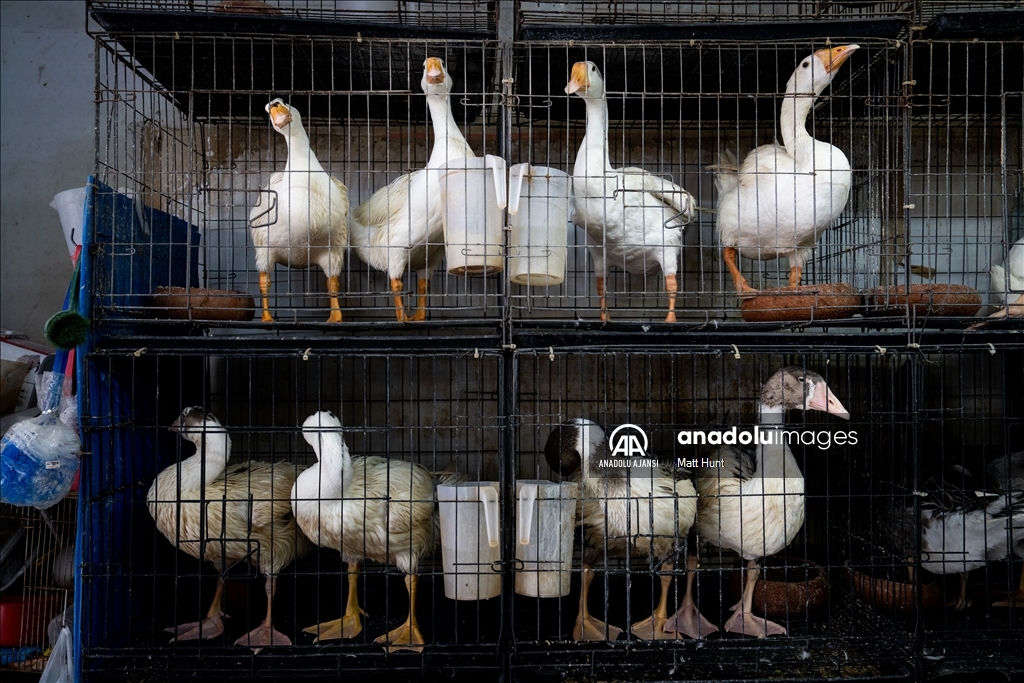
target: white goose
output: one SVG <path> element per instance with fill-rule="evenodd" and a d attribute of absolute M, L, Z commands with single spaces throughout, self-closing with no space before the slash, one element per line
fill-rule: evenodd
<path fill-rule="evenodd" d="M 392 651 L 403 649 L 421 651 L 425 642 L 417 624 L 415 606 L 419 561 L 435 548 L 439 534 L 434 502 L 434 482 L 431 472 L 414 463 L 371 456 L 352 458 L 340 432 L 341 422 L 330 412 L 322 411 L 309 416 L 303 424 L 303 436 L 312 447 L 319 461 L 299 476 L 291 492 L 292 505 L 298 525 L 314 543 L 340 551 L 349 568 L 346 610 L 342 618 L 305 628 L 306 632 L 316 634 L 318 640 L 352 638 L 363 630 L 357 589 L 359 565 L 367 559 L 396 566 L 406 574 L 405 582 L 409 597 L 409 615 L 402 625 L 374 640 Z"/>
<path fill-rule="evenodd" d="M 665 322 L 676 322 L 675 305 L 678 285 L 676 276 L 681 249 L 683 228 L 691 219 L 696 206 L 692 196 L 683 188 L 639 168 L 613 169 L 609 158 L 608 129 L 608 112 L 603 78 L 595 63 L 587 61 L 574 64 L 565 93 L 575 93 L 585 101 L 587 114 L 586 132 L 577 155 L 573 172 L 573 192 L 575 204 L 575 222 L 586 230 L 588 247 L 594 262 L 602 320 L 609 320 L 605 292 L 608 267 L 613 265 L 635 274 L 653 273 L 658 269 L 664 274 L 669 303 Z"/>
<path fill-rule="evenodd" d="M 581 484 L 581 495 L 578 519 L 584 533 L 583 568 L 579 614 L 573 633 L 575 640 L 615 640 L 622 630 L 589 615 L 588 598 L 596 561 L 606 555 L 610 557 L 647 556 L 662 567 L 660 599 L 651 616 L 630 626 L 634 637 L 647 640 L 677 638 L 676 631 L 694 638 L 702 638 L 718 629 L 699 613 L 691 594 L 696 565 L 688 566 L 686 595 L 669 632 L 665 627 L 668 617 L 667 604 L 675 553 L 687 537 L 693 524 L 697 505 L 696 491 L 690 481 L 662 468 L 629 471 L 600 467 L 600 460 L 609 457 L 604 431 L 591 420 L 577 418 L 557 427 L 549 437 L 545 447 L 545 457 L 551 469 Z"/>
<path fill-rule="evenodd" d="M 340 181 L 326 173 L 312 150 L 298 110 L 277 98 L 266 106 L 273 128 L 287 139 L 288 156 L 284 171 L 272 175 L 268 185 L 259 195 L 257 203 L 250 212 L 250 226 L 255 252 L 262 302 L 262 322 L 274 321 L 269 309 L 270 273 L 278 263 L 294 268 L 305 268 L 315 263 L 324 271 L 330 296 L 331 312 L 327 322 L 340 322 L 342 318 L 338 296 L 340 275 L 348 242 L 349 191 Z"/>
<path fill-rule="evenodd" d="M 425 62 L 421 86 L 426 95 L 434 133 L 432 150 L 425 169 L 401 176 L 379 190 L 354 210 L 351 217 L 351 240 L 358 257 L 372 267 L 389 275 L 397 318 L 400 322 L 425 320 L 429 279 L 444 257 L 444 236 L 439 178 L 436 169 L 450 161 L 475 156 L 460 130 L 451 110 L 450 99 L 452 80 L 440 58 L 428 57 Z M 418 305 L 413 316 L 406 315 L 403 303 L 403 276 L 408 268 L 417 272 Z"/>
<path fill-rule="evenodd" d="M 760 438 L 772 441 L 749 449 L 737 446 L 723 446 L 716 448 L 710 460 L 721 460 L 721 467 L 703 468 L 694 471 L 699 503 L 696 527 L 701 540 L 736 552 L 749 562 L 742 600 L 732 607 L 733 613 L 724 626 L 723 630 L 762 637 L 773 634 L 785 634 L 787 629 L 764 618 L 755 617 L 752 612 L 753 592 L 759 574 L 758 559 L 780 552 L 795 538 L 804 521 L 804 483 L 801 471 L 783 436 L 784 412 L 789 409 L 818 410 L 849 419 L 848 413 L 819 374 L 796 367 L 786 367 L 773 374 L 762 387 L 759 405 Z"/>
<path fill-rule="evenodd" d="M 923 488 L 932 490 L 929 496 L 919 503 L 919 518 L 915 519 L 915 505 L 896 509 L 892 515 L 893 540 L 898 551 L 913 559 L 916 553 L 916 534 L 920 535 L 920 567 L 938 575 L 959 574 L 960 588 L 957 598 L 948 603 L 960 612 L 971 605 L 967 592 L 969 573 L 991 562 L 1005 559 L 1024 528 L 1024 498 L 1019 491 L 996 491 L 975 490 L 971 485 L 954 485 L 951 477 L 940 483 L 930 479 Z M 999 472 L 993 472 L 998 483 L 1011 486 L 1011 480 L 998 481 Z"/>
<path fill-rule="evenodd" d="M 749 295 L 755 292 L 737 268 L 737 254 L 751 259 L 768 260 L 786 256 L 790 265 L 789 287 L 799 286 L 804 264 L 810 256 L 819 236 L 846 208 L 852 183 L 851 166 L 845 154 L 833 145 L 812 138 L 806 128 L 806 120 L 816 99 L 832 81 L 838 69 L 860 46 L 846 45 L 817 51 L 803 59 L 787 83 L 779 120 L 783 145 L 774 144 L 764 145 L 751 151 L 739 167 L 726 162 L 717 166 L 716 183 L 719 195 L 717 228 L 725 262 L 733 278 L 737 294 Z"/>
<path fill-rule="evenodd" d="M 1024 498 L 1024 450 L 1004 456 L 998 457 L 989 462 L 986 468 L 986 476 L 995 484 L 1000 495 L 1011 500 Z M 1024 510 L 1011 521 L 1011 553 L 1019 558 L 1024 558 Z M 994 602 L 993 606 L 1005 607 L 1024 606 L 1024 569 L 1021 574 L 1016 592 L 1005 599 Z"/>
<path fill-rule="evenodd" d="M 1024 316 L 1024 238 L 1020 238 L 1010 249 L 1006 262 L 1004 266 L 994 265 L 990 269 L 991 282 L 990 289 L 1003 306 L 989 317 L 1015 317 Z"/>
<path fill-rule="evenodd" d="M 277 574 L 295 558 L 304 556 L 309 544 L 296 526 L 288 496 L 297 474 L 297 466 L 286 462 L 275 463 L 256 461 L 227 466 L 231 451 L 231 438 L 216 418 L 197 407 L 186 408 L 170 428 L 195 445 L 197 454 L 162 470 L 147 493 L 147 505 L 159 531 L 179 549 L 194 557 L 212 562 L 220 573 L 214 598 L 205 619 L 165 629 L 175 635 L 171 642 L 215 637 L 223 633 L 223 572 L 236 562 L 245 561 L 257 566 L 266 577 L 267 612 L 262 624 L 235 642 L 257 648 L 268 645 L 290 645 L 292 640 L 272 627 L 272 609 Z"/>

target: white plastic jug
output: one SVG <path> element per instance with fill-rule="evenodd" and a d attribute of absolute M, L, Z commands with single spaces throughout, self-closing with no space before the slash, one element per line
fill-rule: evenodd
<path fill-rule="evenodd" d="M 516 484 L 517 496 L 517 534 L 516 555 L 518 568 L 515 581 L 515 592 L 526 596 L 543 598 L 568 596 L 572 572 L 572 561 L 578 485 L 572 482 L 556 483 L 544 480 L 518 480 Z"/>
<path fill-rule="evenodd" d="M 506 205 L 506 166 L 503 158 L 487 155 L 483 157 L 473 157 L 452 161 L 438 168 L 448 271 L 452 275 L 483 275 L 501 272 L 503 268 L 503 224 L 502 211 Z"/>
<path fill-rule="evenodd" d="M 565 276 L 566 250 L 571 192 L 570 176 L 566 173 L 552 168 L 521 163 L 511 167 L 509 174 L 509 210 L 511 226 L 510 245 L 510 280 L 517 285 L 548 286 L 562 283 Z"/>
<path fill-rule="evenodd" d="M 501 555 L 499 527 L 500 518 L 499 499 L 499 487 L 497 482 L 477 481 L 453 485 L 441 485 L 437 487 L 441 531 L 445 594 L 448 598 L 458 600 L 481 600 L 499 596 L 501 589 L 500 559 Z"/>
<path fill-rule="evenodd" d="M 84 210 L 86 195 L 86 187 L 81 187 L 67 190 L 57 193 L 49 205 L 58 212 L 70 256 L 73 256 L 76 248 L 82 244 L 82 234 L 84 223 Z"/>

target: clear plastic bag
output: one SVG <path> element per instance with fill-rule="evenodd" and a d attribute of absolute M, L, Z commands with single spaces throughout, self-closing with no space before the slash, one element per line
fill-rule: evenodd
<path fill-rule="evenodd" d="M 58 413 L 54 411 L 14 424 L 0 441 L 0 502 L 21 506 L 29 506 L 46 509 L 63 499 L 69 492 L 79 467 L 81 447 L 77 434 L 60 421 Z"/>
<path fill-rule="evenodd" d="M 66 625 L 62 629 L 52 650 L 46 665 L 39 679 L 40 683 L 74 683 L 73 647 L 72 633 Z"/>

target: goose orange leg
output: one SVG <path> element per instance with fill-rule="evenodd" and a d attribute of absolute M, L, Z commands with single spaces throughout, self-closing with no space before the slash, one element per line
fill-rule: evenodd
<path fill-rule="evenodd" d="M 598 295 L 600 299 L 600 318 L 602 322 L 607 322 L 609 318 L 605 293 L 605 278 L 601 276 L 596 276 L 596 286 Z"/>
<path fill-rule="evenodd" d="M 417 288 L 418 290 L 418 299 L 417 308 L 414 315 L 409 319 L 413 321 L 422 321 L 426 319 L 427 294 L 428 290 L 428 280 L 422 278 L 418 278 Z"/>
<path fill-rule="evenodd" d="M 330 276 L 327 281 L 328 291 L 330 295 L 331 312 L 327 322 L 342 322 L 342 313 L 340 309 L 340 304 L 337 296 L 340 289 L 339 276 Z"/>
<path fill-rule="evenodd" d="M 663 628 L 668 617 L 667 608 L 667 601 L 672 579 L 671 574 L 663 574 L 660 579 L 661 587 L 659 601 L 651 616 L 644 620 L 633 624 L 630 629 L 633 636 L 642 640 L 651 640 L 672 639 L 676 637 L 675 633 L 668 632 Z M 674 566 L 670 563 L 666 563 L 662 569 L 670 573 Z"/>
<path fill-rule="evenodd" d="M 405 583 L 409 597 L 409 611 L 406 621 L 399 627 L 377 638 L 374 642 L 385 645 L 388 652 L 394 652 L 400 650 L 409 650 L 422 653 L 425 641 L 418 627 L 415 612 L 415 604 L 418 575 L 412 574 L 405 577 Z"/>
<path fill-rule="evenodd" d="M 789 287 L 797 287 L 800 283 L 802 279 L 802 266 L 794 266 L 790 268 L 789 279 Z"/>
<path fill-rule="evenodd" d="M 737 249 L 733 247 L 725 247 L 723 251 L 723 258 L 728 269 L 733 277 L 735 289 L 739 297 L 743 298 L 752 294 L 756 294 L 757 290 L 751 287 L 738 269 L 737 261 L 738 253 Z"/>
<path fill-rule="evenodd" d="M 621 629 L 593 618 L 589 615 L 588 604 L 589 588 L 595 574 L 592 567 L 584 566 L 583 570 L 581 587 L 580 610 L 573 632 L 573 636 L 576 641 L 613 641 L 622 633 Z"/>
<path fill-rule="evenodd" d="M 394 297 L 394 302 L 396 313 L 396 317 L 399 322 L 407 322 L 402 296 L 403 284 L 401 279 L 395 278 L 391 278 L 391 287 Z"/>
<path fill-rule="evenodd" d="M 668 312 L 664 322 L 676 322 L 675 308 L 676 304 L 676 297 L 678 289 L 677 278 L 676 274 L 670 274 L 665 276 L 665 287 L 669 297 L 669 303 Z"/>
<path fill-rule="evenodd" d="M 353 638 L 362 632 L 361 616 L 365 614 L 358 602 L 358 579 L 360 568 L 359 563 L 349 563 L 348 568 L 348 592 L 345 613 L 342 618 L 322 623 L 306 628 L 304 632 L 316 635 L 315 643 L 322 641 Z"/>
<path fill-rule="evenodd" d="M 259 288 L 261 293 L 262 309 L 262 322 L 273 322 L 274 319 L 269 310 L 269 298 L 270 278 L 268 273 L 264 272 L 259 272 Z"/>

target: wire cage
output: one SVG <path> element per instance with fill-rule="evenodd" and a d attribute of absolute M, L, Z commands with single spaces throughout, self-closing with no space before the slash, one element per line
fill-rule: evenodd
<path fill-rule="evenodd" d="M 440 30 L 449 35 L 454 31 L 483 38 L 494 33 L 496 3 L 479 0 L 397 0 L 368 2 L 362 1 L 289 0 L 266 2 L 258 0 L 89 0 L 89 14 L 106 30 L 152 31 L 183 30 L 192 32 L 249 31 L 256 27 L 267 33 L 349 35 L 411 35 Z M 268 30 L 267 19 L 275 24 Z"/>
<path fill-rule="evenodd" d="M 760 676 L 860 678 L 911 678 L 916 654 L 933 655 L 928 674 L 978 664 L 977 653 L 956 647 L 955 639 L 985 638 L 987 655 L 997 666 L 1015 667 L 1022 638 L 1018 613 L 988 604 L 1017 590 L 1020 558 L 1004 548 L 1020 535 L 1019 492 L 1011 495 L 1014 516 L 993 521 L 986 541 L 998 550 L 978 564 L 967 588 L 975 603 L 964 612 L 944 603 L 957 597 L 954 566 L 963 559 L 954 549 L 965 547 L 964 529 L 947 525 L 947 554 L 938 562 L 934 546 L 911 547 L 905 557 L 893 542 L 897 529 L 917 511 L 918 490 L 946 500 L 968 485 L 956 471 L 984 472 L 985 463 L 1004 459 L 1018 447 L 1022 405 L 1012 387 L 1022 370 L 1020 353 L 990 354 L 883 355 L 796 353 L 742 355 L 622 352 L 604 354 L 528 352 L 518 354 L 518 477 L 558 479 L 543 456 L 549 434 L 568 419 L 586 417 L 606 428 L 607 458 L 623 425 L 645 432 L 649 455 L 675 467 L 694 467 L 699 495 L 695 526 L 701 534 L 728 539 L 714 525 L 744 525 L 744 517 L 717 516 L 703 496 L 721 482 L 699 463 L 730 449 L 686 446 L 696 432 L 728 434 L 731 429 L 748 430 L 758 422 L 756 404 L 771 376 L 785 365 L 818 372 L 849 412 L 849 422 L 812 412 L 790 411 L 785 426 L 805 490 L 805 522 L 786 548 L 765 561 L 754 600 L 754 613 L 785 621 L 788 639 L 754 641 L 716 632 L 701 640 L 657 641 L 630 635 L 630 624 L 644 623 L 661 596 L 660 578 L 668 576 L 668 615 L 682 604 L 687 587 L 683 556 L 701 554 L 695 585 L 696 605 L 712 625 L 723 626 L 741 591 L 741 557 L 678 528 L 667 540 L 677 554 L 652 558 L 641 551 L 628 561 L 614 545 L 611 521 L 605 538 L 588 538 L 599 559 L 588 602 L 591 616 L 623 629 L 615 652 L 587 659 L 588 672 L 598 677 L 630 669 L 636 676 L 681 673 L 697 679 L 754 679 Z M 576 592 L 560 602 L 562 646 L 555 645 L 541 618 L 517 622 L 518 664 L 535 675 L 555 661 L 580 665 L 570 633 L 581 607 Z M 597 509 L 612 510 L 616 499 L 582 483 L 582 523 L 605 528 L 587 498 L 594 495 Z M 642 504 L 632 509 L 643 529 L 649 500 L 631 483 Z M 648 470 L 630 470 L 629 477 L 644 482 Z M 933 561 L 921 572 L 918 551 Z M 746 508 L 751 526 L 761 519 Z M 922 533 L 923 521 L 907 533 Z M 589 474 L 600 482 L 599 468 Z"/>
<path fill-rule="evenodd" d="M 276 675 L 337 675 L 343 671 L 463 671 L 496 668 L 503 599 L 446 601 L 434 496 L 435 484 L 499 480 L 502 457 L 501 358 L 493 354 L 480 357 L 387 355 L 310 357 L 273 355 L 227 357 L 156 355 L 145 359 L 97 352 L 88 359 L 88 389 L 94 410 L 85 420 L 86 441 L 96 450 L 83 475 L 84 523 L 97 542 L 83 549 L 82 593 L 87 609 L 81 627 L 82 669 L 87 679 L 148 675 L 238 675 L 239 661 L 255 667 L 252 650 L 231 644 L 261 623 L 267 607 L 260 555 L 275 552 L 289 558 L 276 577 L 272 625 L 295 645 L 269 648 L 258 659 Z M 289 494 L 292 480 L 319 460 L 327 468 L 327 452 L 310 449 L 320 426 L 302 425 L 321 409 L 336 414 L 341 426 L 330 433 L 342 436 L 353 456 L 354 488 L 328 494 L 327 469 L 312 478 L 314 495 L 324 505 L 342 503 L 338 518 L 366 519 L 368 535 L 345 541 L 366 548 L 366 558 L 420 552 L 416 597 L 423 658 L 389 652 L 374 640 L 402 624 L 409 607 L 400 569 L 333 550 L 325 530 L 321 548 L 287 519 L 304 523 L 305 479 Z M 168 645 L 177 624 L 204 619 L 223 574 L 223 636 Z M 356 575 L 363 630 L 334 649 L 324 625 L 320 646 L 305 629 L 343 617 Z M 227 429 L 231 461 L 227 476 L 201 489 L 186 484 L 198 454 L 212 473 L 222 448 L 214 440 Z M 284 522 L 268 525 L 254 512 L 248 527 L 230 513 L 200 522 L 199 508 L 272 505 L 285 507 Z M 408 549 L 377 527 L 399 529 L 404 501 L 419 508 Z M 188 419 L 181 407 L 191 405 L 219 421 L 198 429 L 190 446 Z M 291 478 L 282 490 L 261 484 L 260 470 L 272 463 Z M 154 381 L 165 388 L 155 399 L 136 396 L 140 386 Z M 471 569 L 474 576 L 498 575 L 489 563 Z M 205 558 L 218 561 L 200 562 L 197 544 L 206 545 Z M 452 377 L 443 385 L 433 385 L 433 376 Z"/>
<path fill-rule="evenodd" d="M 828 41 L 600 43 L 528 42 L 511 43 L 289 37 L 132 34 L 98 38 L 98 181 L 193 226 L 201 234 L 183 263 L 170 263 L 171 270 L 199 269 L 195 296 L 140 298 L 117 289 L 117 272 L 136 278 L 151 250 L 110 254 L 110 278 L 96 283 L 99 318 L 198 319 L 213 327 L 248 327 L 266 286 L 266 311 L 277 323 L 315 325 L 327 319 L 374 325 L 414 318 L 442 325 L 520 325 L 677 320 L 691 325 L 815 323 L 883 329 L 984 313 L 991 266 L 1003 263 L 1020 232 L 1022 46 L 1019 41 L 891 41 L 866 38 L 815 101 L 807 120 L 808 134 L 848 162 L 850 191 L 810 202 L 837 215 L 805 252 L 784 252 L 782 231 L 765 236 L 757 249 L 741 246 L 756 236 L 739 231 L 738 273 L 726 269 L 723 209 L 777 215 L 800 208 L 806 195 L 778 198 L 786 173 L 731 176 L 727 164 L 788 135 L 784 89 L 792 69 Z M 307 130 L 311 155 L 348 190 L 349 233 L 310 238 L 311 226 L 292 227 L 290 195 L 308 185 L 302 172 L 278 176 L 288 160 L 287 141 L 269 124 L 268 101 L 285 99 Z M 565 92 L 574 63 L 591 61 L 604 81 L 610 168 L 644 169 L 602 176 L 579 164 L 588 114 L 583 98 Z M 458 156 L 459 141 L 438 136 L 444 106 L 431 115 L 420 85 L 427 56 L 439 56 L 453 83 L 448 112 L 479 162 L 447 161 L 436 175 L 422 170 L 429 158 Z M 580 204 L 581 188 L 602 178 L 609 197 Z M 260 227 L 281 236 L 288 248 L 256 243 Z M 424 215 L 434 231 L 422 240 L 407 217 Z M 738 275 L 765 296 L 737 298 Z M 308 264 L 306 269 L 260 265 L 262 260 Z M 386 203 L 395 223 L 372 222 Z M 715 188 L 741 178 L 735 196 Z M 601 277 L 595 246 L 604 248 L 606 273 Z M 742 188 L 755 176 L 758 199 Z M 322 199 L 343 208 L 342 195 Z"/>
<path fill-rule="evenodd" d="M 420 245 L 429 252 L 429 265 L 400 246 L 419 225 L 374 223 L 362 240 L 374 268 L 363 264 L 342 233 L 330 235 L 336 246 L 310 246 L 304 227 L 292 237 L 285 203 L 293 189 L 297 198 L 305 181 L 301 171 L 293 172 L 294 184 L 264 193 L 288 159 L 287 141 L 270 126 L 266 110 L 271 97 L 282 97 L 307 130 L 310 152 L 326 170 L 345 183 L 350 209 L 373 196 L 410 215 L 431 214 L 432 231 L 440 211 L 437 185 L 448 179 L 447 192 L 473 191 L 478 181 L 494 187 L 482 170 L 435 172 L 419 195 L 389 183 L 409 178 L 415 189 L 435 140 L 421 86 L 427 56 L 440 57 L 453 86 L 448 113 L 476 154 L 496 152 L 494 104 L 495 54 L 492 46 L 445 43 L 307 39 L 239 38 L 226 45 L 221 39 L 198 37 L 140 36 L 114 43 L 101 40 L 100 89 L 115 95 L 100 103 L 99 117 L 109 126 L 99 146 L 100 181 L 199 227 L 202 245 L 197 254 L 203 288 L 260 297 L 257 248 L 250 233 L 251 225 L 283 231 L 292 244 L 306 243 L 283 261 L 314 262 L 309 270 L 282 268 L 269 271 L 268 308 L 279 322 L 298 323 L 327 320 L 330 305 L 323 296 L 325 273 L 338 277 L 346 320 L 358 322 L 396 320 L 393 299 L 405 293 L 398 281 L 416 297 L 429 290 L 430 302 L 408 301 L 446 319 L 494 319 L 500 316 L 501 279 L 479 276 L 465 268 L 451 276 L 437 267 L 446 247 L 443 236 L 431 232 Z M 168 319 L 204 315 L 175 299 L 128 300 L 115 291 L 98 315 Z M 214 320 L 244 322 L 251 318 L 251 304 L 232 312 L 230 296 L 207 314 Z M 333 249 L 344 264 L 317 268 L 322 253 Z M 111 264 L 111 268 L 130 273 L 144 253 Z M 96 285 L 99 292 L 114 288 L 115 276 Z M 497 211 L 498 196 L 493 188 L 487 211 Z M 155 89 L 149 74 L 171 87 Z M 452 139 L 453 159 L 463 149 Z M 342 208 L 346 199 L 340 194 L 333 200 Z M 437 272 L 432 281 L 422 268 Z M 350 241 L 360 241 L 353 227 Z"/>
<path fill-rule="evenodd" d="M 82 526 L 82 547 L 79 656 L 84 680 L 214 675 L 241 679 L 369 673 L 394 678 L 809 680 L 918 680 L 990 666 L 1010 675 L 1024 671 L 1020 607 L 989 606 L 1019 591 L 1022 506 L 1019 483 L 1006 479 L 1022 440 L 1024 367 L 1017 319 L 980 320 L 1016 291 L 1004 268 L 1022 232 L 1024 46 L 1016 6 L 1000 3 L 859 2 L 750 3 L 534 2 L 384 3 L 376 13 L 359 3 L 276 3 L 273 18 L 255 3 L 91 2 L 97 33 L 97 173 L 91 184 L 83 273 L 95 335 L 84 355 Z M 435 510 L 436 525 L 411 582 L 397 560 L 339 554 L 322 528 L 278 537 L 309 550 L 266 581 L 257 565 L 276 545 L 204 517 L 197 540 L 184 536 L 187 512 L 235 503 L 252 510 L 269 497 L 217 489 L 185 499 L 166 479 L 157 500 L 174 521 L 157 529 L 146 499 L 159 474 L 187 472 L 195 452 L 215 452 L 227 434 L 240 467 L 326 473 L 341 436 L 353 456 L 379 456 L 396 468 L 422 466 L 432 491 L 363 496 L 362 514 L 386 497 Z M 803 487 L 779 512 L 804 511 L 780 547 L 732 548 L 725 531 L 750 529 L 777 500 L 748 492 L 751 519 L 707 521 L 732 499 L 707 434 L 760 429 L 779 415 L 758 405 L 771 378 L 806 409 L 785 412 L 789 451 L 781 481 Z M 832 210 L 789 291 L 799 254 L 759 261 L 740 245 L 737 274 L 725 262 L 732 155 L 783 155 L 775 143 L 850 166 L 811 167 L 809 191 L 780 192 L 788 173 L 765 161 L 747 169 L 757 218 L 809 203 Z M 207 618 L 220 595 L 223 632 L 210 640 L 168 644 L 164 628 Z M 347 236 L 315 237 L 307 189 L 318 187 L 324 216 L 348 204 Z M 414 594 L 422 651 L 396 650 L 376 641 L 405 621 Z M 799 72 L 833 64 L 828 85 L 800 95 Z M 710 629 L 738 623 L 772 632 L 765 640 Z M 341 502 L 320 487 L 320 496 L 270 495 L 271 501 Z M 292 643 L 261 645 L 263 619 Z M 193 405 L 218 421 L 183 430 Z M 831 296 L 848 296 L 846 318 L 830 318 Z M 582 461 L 604 450 L 608 471 L 590 472 Z M 702 637 L 666 636 L 661 617 Z M 833 400 L 849 412 L 849 422 L 819 410 Z M 291 248 L 295 269 L 263 256 Z M 761 293 L 740 298 L 739 275 Z M 758 458 L 732 454 L 742 470 Z M 794 123 L 807 110 L 805 139 Z"/>
<path fill-rule="evenodd" d="M 0 646 L 5 654 L 0 670 L 11 672 L 40 673 L 48 660 L 41 655 L 47 648 L 53 646 L 64 624 L 73 628 L 72 616 L 74 569 L 76 495 L 72 496 L 43 511 L 4 504 L 0 507 L 0 623 Z"/>
<path fill-rule="evenodd" d="M 697 679 L 913 679 L 979 663 L 1010 672 L 1024 667 L 1019 609 L 988 606 L 1017 592 L 1021 570 L 1021 491 L 964 479 L 1019 450 L 1024 410 L 1017 387 L 1024 376 L 1020 350 L 993 353 L 829 353 L 779 350 L 742 354 L 637 351 L 518 351 L 509 365 L 496 353 L 351 355 L 283 353 L 210 357 L 201 354 L 94 352 L 87 361 L 92 410 L 84 422 L 89 450 L 83 474 L 83 523 L 97 542 L 83 548 L 81 653 L 84 681 L 145 674 L 156 679 L 188 671 L 247 678 L 258 674 L 324 676 L 371 670 L 407 678 L 423 672 L 478 676 L 507 671 L 513 680 L 536 680 L 569 672 L 651 678 L 682 671 Z M 235 640 L 259 625 L 266 611 L 264 579 L 243 557 L 222 568 L 187 553 L 188 500 L 172 486 L 163 492 L 181 516 L 180 536 L 157 533 L 146 500 L 159 473 L 184 471 L 197 450 L 167 428 L 189 404 L 217 417 L 231 439 L 232 462 L 254 469 L 261 462 L 304 469 L 317 462 L 300 425 L 319 410 L 332 410 L 351 453 L 419 465 L 436 477 L 440 532 L 452 523 L 460 531 L 447 549 L 442 541 L 418 564 L 417 616 L 424 639 L 422 653 L 388 652 L 376 639 L 401 624 L 409 607 L 401 570 L 369 559 L 358 569 L 357 604 L 365 611 L 360 634 L 316 643 L 308 628 L 348 614 L 354 559 L 317 544 L 278 573 L 272 625 L 293 643 L 266 647 L 257 654 Z M 802 504 L 804 518 L 785 545 L 763 561 L 752 608 L 788 631 L 762 640 L 709 630 L 703 638 L 643 636 L 631 630 L 653 613 L 664 590 L 670 615 L 683 603 L 688 570 L 694 574 L 695 605 L 710 624 L 724 628 L 742 591 L 744 562 L 731 546 L 716 547 L 706 497 L 726 477 L 701 468 L 699 458 L 718 457 L 692 434 L 773 429 L 757 415 L 765 384 L 785 366 L 825 383 L 851 418 L 791 409 L 784 419 L 793 460 L 785 481 L 800 481 L 803 493 L 782 506 Z M 640 494 L 654 470 L 629 470 L 629 493 L 598 495 L 581 475 L 552 470 L 551 433 L 572 418 L 587 418 L 603 428 L 608 457 L 656 458 L 673 482 L 696 480 L 699 493 Z M 205 616 L 225 570 L 223 636 L 168 645 L 165 628 Z M 977 488 L 990 512 L 980 530 L 947 524 L 939 553 L 923 516 L 938 508 L 953 518 Z M 442 488 L 492 486 L 499 502 L 494 556 L 483 514 L 469 515 Z M 576 642 L 584 563 L 591 567 L 588 606 L 591 618 L 625 630 L 614 642 Z M 593 511 L 625 502 L 638 527 L 628 533 L 594 525 Z M 960 568 L 980 533 L 991 554 L 973 562 L 965 589 L 971 605 L 957 610 Z M 689 499 L 696 509 L 668 527 L 645 530 L 644 521 Z M 643 454 L 614 455 L 621 424 L 643 432 Z M 211 453 L 217 429 L 207 426 L 197 439 Z M 458 561 L 447 553 L 459 544 L 481 554 Z M 718 526 L 757 524 L 757 520 L 721 515 Z M 235 494 L 208 487 L 206 506 Z M 622 555 L 624 544 L 644 549 L 644 536 L 657 551 Z M 239 540 L 215 525 L 208 542 Z M 778 503 L 761 494 L 745 493 L 758 507 Z M 235 533 L 258 546 L 256 528 Z M 259 505 L 257 493 L 241 494 L 242 504 Z M 142 389 L 155 383 L 162 387 L 158 397 Z"/>

